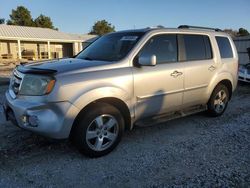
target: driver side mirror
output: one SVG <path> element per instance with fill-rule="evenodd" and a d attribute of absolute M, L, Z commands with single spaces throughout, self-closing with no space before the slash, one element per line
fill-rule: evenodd
<path fill-rule="evenodd" d="M 155 66 L 156 64 L 156 56 L 154 55 L 150 55 L 152 56 L 140 56 L 138 60 L 138 64 L 142 66 Z"/>

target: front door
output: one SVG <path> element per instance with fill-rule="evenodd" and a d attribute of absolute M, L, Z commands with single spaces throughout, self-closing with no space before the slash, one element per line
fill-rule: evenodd
<path fill-rule="evenodd" d="M 180 108 L 182 104 L 184 84 L 184 71 L 182 67 L 182 63 L 178 63 L 178 59 L 177 36 L 173 34 L 162 34 L 151 37 L 139 53 L 137 57 L 142 55 L 155 55 L 158 63 L 154 66 L 149 66 L 133 67 L 134 83 L 134 93 L 136 97 L 136 108 L 135 106 L 136 119 L 138 119 L 158 114 L 162 114 Z"/>

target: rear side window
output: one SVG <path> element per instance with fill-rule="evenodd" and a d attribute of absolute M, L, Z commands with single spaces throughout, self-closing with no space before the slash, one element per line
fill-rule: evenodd
<path fill-rule="evenodd" d="M 183 36 L 184 44 L 186 55 L 186 59 L 187 61 L 198 60 L 211 59 L 212 57 L 212 53 L 210 41 L 208 36 L 200 35 L 181 35 Z"/>
<path fill-rule="evenodd" d="M 233 58 L 233 54 L 231 45 L 229 39 L 226 37 L 221 37 L 217 36 L 216 39 L 219 49 L 221 58 Z"/>
<path fill-rule="evenodd" d="M 174 34 L 165 34 L 163 35 L 157 35 L 152 37 L 145 45 L 139 53 L 139 55 L 143 55 L 147 56 L 156 55 L 157 63 L 158 64 L 168 63 L 173 62 L 177 62 L 177 56 L 178 52 L 177 47 L 177 36 Z"/>

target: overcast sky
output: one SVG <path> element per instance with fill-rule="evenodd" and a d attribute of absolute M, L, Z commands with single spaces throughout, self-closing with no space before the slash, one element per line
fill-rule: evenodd
<path fill-rule="evenodd" d="M 110 22 L 115 26 L 116 30 L 120 30 L 145 27 L 150 26 L 162 25 L 168 27 L 176 27 L 182 24 L 197 25 L 201 26 L 216 27 L 223 29 L 226 28 L 230 28 L 237 29 L 241 27 L 248 29 L 250 32 L 250 0 L 176 0 L 74 0 L 7 0 L 0 0 L 0 18 L 8 19 L 12 9 L 14 9 L 21 4 L 30 10 L 33 17 L 37 17 L 41 13 L 51 17 L 55 27 L 59 28 L 60 31 L 72 33 L 86 33 L 90 31 L 93 24 L 98 20 L 105 19 Z"/>

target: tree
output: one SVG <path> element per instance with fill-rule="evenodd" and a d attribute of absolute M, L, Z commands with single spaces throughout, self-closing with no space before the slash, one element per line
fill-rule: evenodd
<path fill-rule="evenodd" d="M 96 22 L 95 23 L 92 28 L 91 32 L 88 34 L 103 35 L 107 33 L 113 32 L 115 31 L 115 27 L 110 24 L 112 23 L 109 23 L 105 20 L 101 20 Z"/>
<path fill-rule="evenodd" d="M 249 33 L 246 29 L 242 28 L 240 28 L 238 34 L 240 36 L 245 36 L 249 35 Z"/>
<path fill-rule="evenodd" d="M 34 21 L 34 25 L 37 27 L 48 28 L 55 29 L 51 20 L 51 18 L 41 14 L 41 15 L 37 17 Z"/>
<path fill-rule="evenodd" d="M 10 25 L 27 26 L 38 27 L 56 29 L 54 30 L 58 30 L 58 29 L 54 27 L 51 18 L 42 14 L 39 15 L 33 22 L 33 19 L 30 12 L 26 7 L 22 6 L 18 6 L 15 11 L 13 8 L 11 15 L 10 13 L 10 20 L 7 21 L 7 24 Z M 0 22 L 1 24 L 1 19 Z"/>
<path fill-rule="evenodd" d="M 0 24 L 5 24 L 5 19 L 4 18 L 0 18 Z"/>
<path fill-rule="evenodd" d="M 31 14 L 29 10 L 23 6 L 19 6 L 15 9 L 17 10 L 12 9 L 12 13 L 10 15 L 10 20 L 8 20 L 7 24 L 10 25 L 28 26 L 34 26 L 33 20 L 31 16 Z"/>

